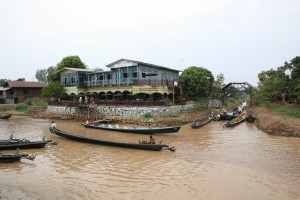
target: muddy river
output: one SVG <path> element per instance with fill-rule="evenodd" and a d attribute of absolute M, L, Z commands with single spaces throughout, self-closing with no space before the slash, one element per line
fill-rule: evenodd
<path fill-rule="evenodd" d="M 49 145 L 41 149 L 23 149 L 22 153 L 36 154 L 36 159 L 32 161 L 25 159 L 15 163 L 0 163 L 0 199 L 112 199 L 116 200 L 147 199 L 173 200 L 178 199 L 186 200 L 205 199 L 229 199 L 234 200 L 247 199 L 251 200 L 256 199 L 270 200 L 279 199 L 300 199 L 300 138 L 294 138 L 271 136 L 259 131 L 254 124 L 245 122 L 233 128 L 223 128 L 224 122 L 212 122 L 199 129 L 191 129 L 189 125 L 183 125 L 179 133 L 161 134 L 155 135 L 155 139 L 176 147 L 176 151 L 148 151 L 87 144 L 69 140 L 51 134 L 48 129 L 51 121 L 25 117 L 13 116 L 10 120 L 0 120 L 0 139 L 7 139 L 11 133 L 19 139 L 40 140 L 44 136 L 58 142 L 58 145 Z M 84 135 L 105 140 L 135 142 L 141 139 L 147 140 L 149 135 L 112 132 L 83 128 L 79 122 L 65 121 L 55 121 L 58 128 L 70 132 Z M 15 150 L 5 150 L 1 153 L 13 153 Z"/>

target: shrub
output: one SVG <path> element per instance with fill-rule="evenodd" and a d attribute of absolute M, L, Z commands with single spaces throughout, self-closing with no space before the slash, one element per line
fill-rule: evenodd
<path fill-rule="evenodd" d="M 152 113 L 148 112 L 144 114 L 144 117 L 147 118 L 151 118 L 152 117 Z"/>
<path fill-rule="evenodd" d="M 28 109 L 28 105 L 25 103 L 20 103 L 16 105 L 15 109 L 18 111 L 22 112 L 26 112 Z"/>

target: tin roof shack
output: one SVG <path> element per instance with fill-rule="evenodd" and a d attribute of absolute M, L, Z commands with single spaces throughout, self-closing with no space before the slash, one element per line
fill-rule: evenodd
<path fill-rule="evenodd" d="M 41 92 L 44 87 L 47 86 L 47 83 L 41 82 L 37 82 L 19 81 L 7 81 L 4 87 L 9 88 L 6 92 L 6 97 L 7 101 L 5 102 L 16 103 L 22 103 L 27 99 L 33 100 L 34 101 L 38 101 L 41 97 Z"/>

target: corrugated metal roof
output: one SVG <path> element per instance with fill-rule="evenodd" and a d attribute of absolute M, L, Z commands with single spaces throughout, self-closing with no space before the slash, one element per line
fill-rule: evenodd
<path fill-rule="evenodd" d="M 122 61 L 127 61 L 136 62 L 136 63 L 148 66 L 159 68 L 165 69 L 173 71 L 180 72 L 180 70 L 178 70 L 166 67 L 161 66 L 148 63 L 138 61 L 126 59 L 121 58 L 123 59 L 120 59 L 110 64 L 106 65 L 106 67 L 110 68 L 111 66 Z"/>
<path fill-rule="evenodd" d="M 35 82 L 19 81 L 7 81 L 7 86 L 17 88 L 42 88 L 48 85 L 46 84 L 48 83 L 40 82 Z"/>
<path fill-rule="evenodd" d="M 63 68 L 56 72 L 56 73 L 60 73 L 61 71 L 68 70 L 82 72 L 94 72 L 94 71 L 89 69 L 75 68 L 71 68 L 65 67 Z"/>
<path fill-rule="evenodd" d="M 1 87 L 0 85 L 0 91 L 5 91 L 9 89 L 11 88 L 9 88 Z"/>

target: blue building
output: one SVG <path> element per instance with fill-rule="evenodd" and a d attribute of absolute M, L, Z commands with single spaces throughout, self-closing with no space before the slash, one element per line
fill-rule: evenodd
<path fill-rule="evenodd" d="M 92 99 L 97 103 L 110 101 L 119 102 L 130 101 L 155 102 L 178 99 L 180 94 L 179 83 L 179 70 L 177 70 L 161 66 L 127 59 L 121 59 L 105 66 L 111 70 L 107 71 L 96 71 L 87 69 L 69 68 L 64 68 L 59 71 L 60 77 L 60 83 L 65 87 L 65 93 L 62 98 L 73 101 L 79 100 L 80 96 L 83 100 Z"/>

